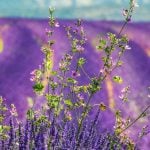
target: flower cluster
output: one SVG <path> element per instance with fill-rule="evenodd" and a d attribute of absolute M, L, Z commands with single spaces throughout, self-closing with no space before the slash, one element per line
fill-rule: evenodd
<path fill-rule="evenodd" d="M 137 0 L 130 0 L 130 5 L 128 6 L 131 6 L 127 9 L 123 9 L 123 13 L 122 13 L 125 18 L 126 22 L 127 22 L 131 21 L 132 14 L 135 8 L 140 6 L 138 4 L 136 1 Z"/>
<path fill-rule="evenodd" d="M 132 142 L 128 139 L 123 141 L 117 136 L 112 132 L 108 133 L 101 134 L 96 127 L 97 127 L 98 123 L 98 115 L 95 116 L 95 119 L 87 124 L 87 121 L 84 122 L 80 133 L 78 139 L 76 139 L 76 136 L 77 128 L 76 124 L 71 122 L 68 120 L 64 120 L 60 122 L 56 122 L 55 118 L 50 119 L 49 117 L 51 116 L 52 118 L 52 114 L 49 116 L 47 115 L 36 116 L 34 113 L 32 118 L 32 116 L 31 111 L 27 113 L 29 115 L 25 123 L 24 124 L 20 123 L 16 126 L 14 123 L 13 118 L 10 119 L 9 128 L 8 126 L 4 126 L 0 128 L 1 134 L 0 133 L 1 138 L 1 142 L 0 145 L 1 149 L 22 149 L 20 150 L 33 149 L 39 150 L 54 149 L 58 150 L 61 149 L 103 149 L 105 150 L 110 149 L 120 149 L 124 150 L 129 149 L 133 149 L 134 146 Z M 7 132 L 8 136 L 4 138 L 4 136 L 2 139 L 2 132 Z"/>

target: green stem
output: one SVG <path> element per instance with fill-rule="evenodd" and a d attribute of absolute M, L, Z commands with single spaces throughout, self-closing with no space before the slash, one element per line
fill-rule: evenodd
<path fill-rule="evenodd" d="M 91 81 L 91 79 L 87 73 L 82 66 L 80 67 L 85 76 Z"/>
<path fill-rule="evenodd" d="M 85 120 L 86 115 L 89 105 L 90 102 L 93 95 L 94 94 L 90 94 L 89 98 L 84 109 L 82 114 L 83 114 L 81 117 L 81 119 L 78 129 L 76 137 L 76 139 L 77 141 L 80 133 L 80 131 L 81 130 L 83 123 L 84 118 Z M 77 146 L 79 144 L 79 140 L 78 142 Z"/>
<path fill-rule="evenodd" d="M 129 128 L 141 118 L 146 112 L 150 107 L 150 105 L 148 105 L 142 113 L 132 122 L 122 130 L 119 134 L 123 133 L 123 132 Z"/>
<path fill-rule="evenodd" d="M 119 37 L 124 29 L 128 22 L 129 21 L 125 21 L 120 30 L 118 34 L 118 38 Z"/>

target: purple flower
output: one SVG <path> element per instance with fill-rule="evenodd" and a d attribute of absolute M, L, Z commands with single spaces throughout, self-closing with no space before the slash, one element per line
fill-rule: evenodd
<path fill-rule="evenodd" d="M 72 71 L 72 77 L 74 77 L 75 78 L 80 76 L 80 73 L 77 71 Z"/>

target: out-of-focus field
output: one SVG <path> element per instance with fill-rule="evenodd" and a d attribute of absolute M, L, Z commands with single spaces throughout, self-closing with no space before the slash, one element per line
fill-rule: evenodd
<path fill-rule="evenodd" d="M 46 42 L 45 28 L 48 28 L 48 20 L 12 19 L 0 19 L 0 95 L 6 98 L 7 104 L 14 103 L 16 106 L 21 119 L 25 114 L 27 107 L 27 99 L 36 97 L 35 96 L 32 90 L 32 84 L 30 80 L 30 72 L 41 64 L 43 58 L 42 53 L 40 50 L 42 45 Z M 125 29 L 124 31 L 128 36 L 130 40 L 129 44 L 132 49 L 127 51 L 123 57 L 124 63 L 122 67 L 118 69 L 110 76 L 106 80 L 103 85 L 103 92 L 96 95 L 95 97 L 95 101 L 99 102 L 103 101 L 108 107 L 107 111 L 103 114 L 102 119 L 106 123 L 101 126 L 104 129 L 113 125 L 114 120 L 111 112 L 116 108 L 122 108 L 124 116 L 130 116 L 134 118 L 144 109 L 149 102 L 148 95 L 147 87 L 150 86 L 150 45 L 149 41 L 150 29 L 150 23 L 130 23 Z M 100 57 L 101 59 L 102 54 L 97 52 L 95 47 L 97 43 L 97 34 L 106 35 L 107 32 L 117 33 L 121 27 L 122 23 L 121 22 L 99 21 L 85 21 L 83 24 L 87 33 L 88 42 L 85 46 L 85 53 L 82 55 L 88 60 L 85 66 L 85 70 L 90 74 L 88 75 L 93 76 L 99 71 L 101 64 Z M 75 21 L 60 20 L 60 27 L 56 29 L 54 38 L 56 41 L 54 48 L 54 61 L 53 59 L 54 69 L 57 69 L 59 61 L 64 53 L 70 50 L 70 46 L 66 37 L 64 29 L 62 25 L 66 24 L 70 25 L 74 23 Z M 123 104 L 119 98 L 120 93 L 121 89 L 129 84 L 131 88 L 131 92 L 129 96 L 129 101 L 127 104 Z M 112 78 L 113 75 L 118 75 L 122 76 L 124 80 L 123 84 L 119 85 L 113 83 Z M 81 72 L 81 77 L 78 79 L 83 83 L 87 83 L 87 80 Z M 148 118 L 140 121 L 138 126 L 141 126 L 148 122 Z M 135 126 L 137 128 L 131 128 L 131 134 L 135 135 L 135 131 L 140 130 Z M 39 97 L 39 103 L 42 102 L 41 98 Z M 94 112 L 91 112 L 91 116 L 92 116 Z"/>

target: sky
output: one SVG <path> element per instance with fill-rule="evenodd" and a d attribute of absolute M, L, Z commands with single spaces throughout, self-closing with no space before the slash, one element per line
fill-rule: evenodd
<path fill-rule="evenodd" d="M 127 8 L 129 0 L 0 0 L 0 17 L 3 18 L 5 17 L 10 18 L 10 17 L 17 18 L 47 18 L 48 16 L 48 8 L 53 5 L 56 9 L 56 17 L 64 19 L 81 18 L 92 20 L 122 20 L 122 16 L 121 12 L 123 8 Z M 136 9 L 134 16 L 136 22 L 137 21 L 150 21 L 150 0 L 137 0 L 137 3 L 138 1 L 140 7 Z"/>

